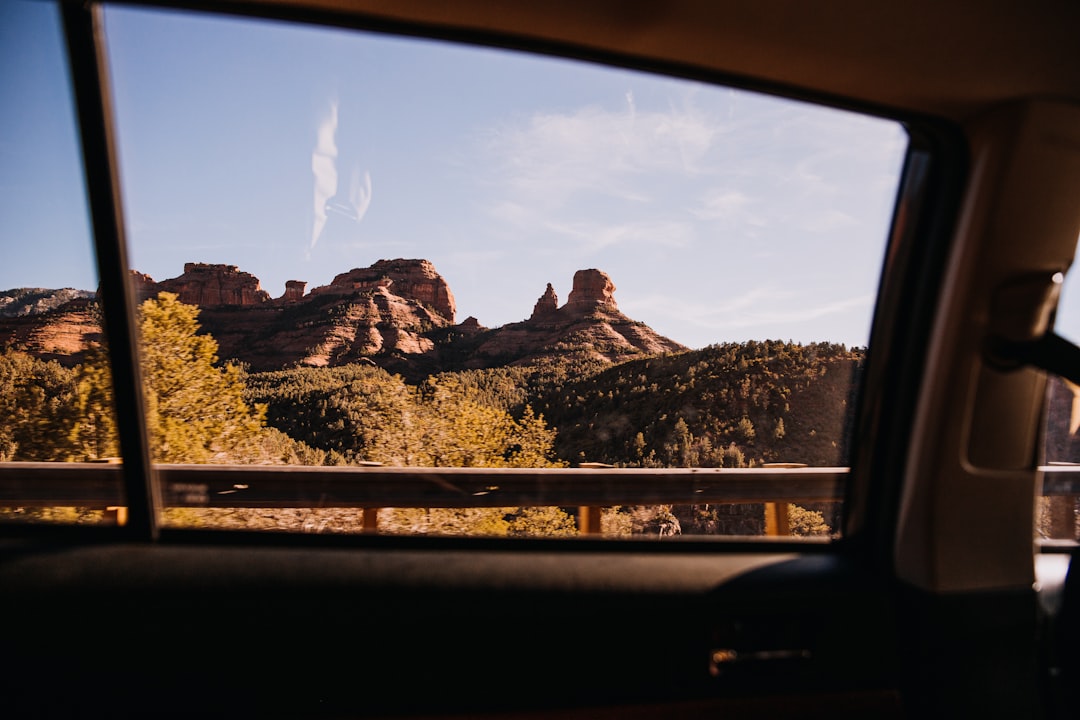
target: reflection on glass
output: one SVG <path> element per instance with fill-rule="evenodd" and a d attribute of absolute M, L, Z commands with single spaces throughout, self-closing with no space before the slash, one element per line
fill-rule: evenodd
<path fill-rule="evenodd" d="M 119 475 L 99 467 L 119 459 L 108 362 L 95 292 L 97 283 L 74 116 L 57 9 L 53 4 L 16 0 L 0 6 L 0 238 L 5 259 L 0 265 L 0 464 L 0 521 L 79 523 L 117 522 L 123 515 L 116 492 L 94 498 L 92 493 L 57 494 L 56 475 L 33 476 L 41 490 L 32 493 L 25 469 L 10 462 L 63 462 L 96 463 L 78 474 L 89 487 L 100 473 L 119 484 Z"/>
<path fill-rule="evenodd" d="M 444 481 L 468 500 L 507 492 L 519 469 L 767 468 L 844 465 L 848 452 L 845 430 L 864 350 L 906 137 L 897 123 L 697 83 L 560 60 L 410 39 L 126 8 L 109 8 L 107 27 L 131 254 L 139 296 L 152 452 L 158 463 L 352 466 L 354 483 L 382 481 L 383 497 L 343 507 L 282 507 L 260 494 L 257 508 L 240 506 L 258 491 L 245 480 L 226 486 L 167 479 L 168 523 L 309 531 L 562 536 L 597 530 L 609 536 L 749 535 L 774 532 L 829 536 L 837 531 L 838 504 L 828 499 L 748 503 L 687 497 L 647 503 L 614 487 L 595 507 L 559 501 L 532 508 L 519 493 L 503 507 L 431 508 L 383 468 L 491 468 L 493 490 Z M 303 474 L 308 489 L 337 475 Z"/>

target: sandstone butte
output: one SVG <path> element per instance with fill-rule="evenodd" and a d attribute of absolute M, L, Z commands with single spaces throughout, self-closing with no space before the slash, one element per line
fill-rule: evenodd
<path fill-rule="evenodd" d="M 456 305 L 451 289 L 428 260 L 395 258 L 337 275 L 330 284 L 307 290 L 304 281 L 288 280 L 284 293 L 275 299 L 262 289 L 258 278 L 231 265 L 188 263 L 180 276 L 159 282 L 133 270 L 131 279 L 141 300 L 165 291 L 175 293 L 182 302 L 199 306 L 201 327 L 218 341 L 220 358 L 241 361 L 257 372 L 299 365 L 320 367 L 366 360 L 411 377 L 448 370 L 532 363 L 567 357 L 619 361 L 643 354 L 682 351 L 688 349 L 621 314 L 614 297 L 615 285 L 607 274 L 595 268 L 577 271 L 566 304 L 560 307 L 553 286 L 549 283 L 527 320 L 492 329 L 484 328 L 474 316 L 455 325 Z M 17 317 L 0 317 L 0 347 L 9 345 L 70 365 L 80 361 L 87 351 L 101 342 L 101 331 L 90 300 L 78 298 L 43 312 Z"/>

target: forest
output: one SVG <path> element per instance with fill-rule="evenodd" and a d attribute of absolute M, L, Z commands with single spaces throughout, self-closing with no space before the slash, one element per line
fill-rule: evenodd
<path fill-rule="evenodd" d="M 370 361 L 333 367 L 298 367 L 252 374 L 239 364 L 220 362 L 216 340 L 199 330 L 198 308 L 180 303 L 175 295 L 163 293 L 139 306 L 141 362 L 149 439 L 153 460 L 165 463 L 352 465 L 519 468 L 571 467 L 590 462 L 623 467 L 755 467 L 777 462 L 832 466 L 845 464 L 848 450 L 846 424 L 864 353 L 841 345 L 762 341 L 720 344 L 693 351 L 636 358 L 619 364 L 582 360 L 580 352 L 538 364 L 438 373 L 412 383 Z M 0 461 L 98 461 L 119 456 L 107 353 L 102 348 L 71 369 L 8 347 L 0 356 Z M 559 507 L 444 510 L 394 510 L 381 526 L 408 532 L 479 532 L 489 534 L 575 533 L 573 518 Z M 730 516 L 738 507 L 616 507 L 605 512 L 605 529 L 611 533 L 723 533 L 747 523 Z M 837 520 L 830 508 L 792 508 L 797 533 L 826 535 Z M 180 523 L 266 525 L 258 516 L 190 509 L 174 512 Z M 319 521 L 323 527 L 341 525 L 342 518 L 331 513 Z"/>

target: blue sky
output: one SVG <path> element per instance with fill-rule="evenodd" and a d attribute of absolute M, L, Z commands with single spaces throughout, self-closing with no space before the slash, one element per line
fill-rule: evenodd
<path fill-rule="evenodd" d="M 575 270 L 596 267 L 611 274 L 621 310 L 686 346 L 766 338 L 865 344 L 906 135 L 893 123 L 727 89 L 557 60 L 529 58 L 432 42 L 120 8 L 106 14 L 131 265 L 159 280 L 181 274 L 185 261 L 229 263 L 258 276 L 271 296 L 282 295 L 286 279 L 306 280 L 309 288 L 328 283 L 336 274 L 386 258 L 427 258 L 447 280 L 457 300 L 459 321 L 472 314 L 489 327 L 525 319 L 549 282 L 565 303 Z M 95 287 L 86 217 L 58 26 L 49 5 L 19 0 L 0 5 L 0 235 L 6 261 L 0 267 L 0 287 Z"/>

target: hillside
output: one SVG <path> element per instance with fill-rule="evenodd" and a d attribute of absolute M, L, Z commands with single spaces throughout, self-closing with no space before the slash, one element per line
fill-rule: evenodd
<path fill-rule="evenodd" d="M 443 373 L 428 380 L 432 387 L 449 387 L 473 403 L 522 417 L 528 408 L 556 432 L 554 451 L 560 461 L 573 465 L 584 461 L 643 467 L 740 467 L 786 461 L 820 466 L 844 464 L 847 455 L 845 419 L 863 353 L 828 344 L 807 346 L 773 341 L 712 346 L 701 350 L 634 360 L 614 365 L 599 362 L 555 364 Z M 249 376 L 249 401 L 268 404 L 268 422 L 292 436 L 316 447 L 364 460 L 379 431 L 390 427 L 388 417 L 397 417 L 410 387 L 400 378 L 373 366 L 353 365 L 336 368 L 301 368 Z"/>
<path fill-rule="evenodd" d="M 0 291 L 0 317 L 5 318 L 37 315 L 54 310 L 73 300 L 93 298 L 94 293 L 90 291 L 65 288 L 56 290 L 40 288 L 18 288 L 12 290 Z"/>
<path fill-rule="evenodd" d="M 632 466 L 683 467 L 734 467 L 782 462 L 823 466 L 844 464 L 847 455 L 845 419 L 863 353 L 826 343 L 806 346 L 778 341 L 716 345 L 700 350 L 628 361 L 586 377 L 576 377 L 548 388 L 534 406 L 559 432 L 555 452 L 568 461 L 585 460 Z"/>

